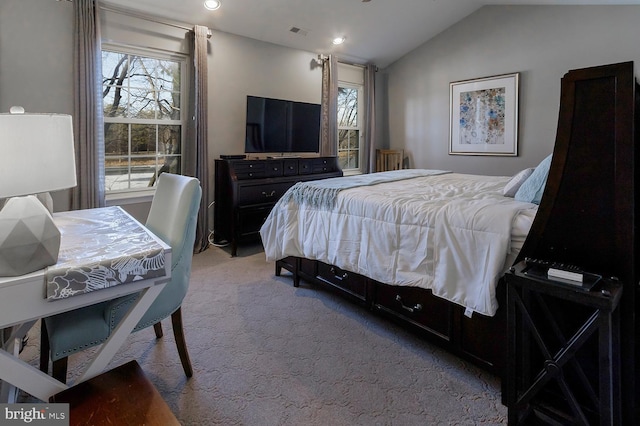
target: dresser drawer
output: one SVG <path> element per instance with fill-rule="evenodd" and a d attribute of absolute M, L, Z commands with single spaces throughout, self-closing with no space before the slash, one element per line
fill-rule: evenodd
<path fill-rule="evenodd" d="M 271 177 L 279 177 L 284 175 L 283 160 L 271 161 L 248 160 L 242 161 L 234 162 L 233 166 L 236 176 L 239 180 L 244 179 L 266 178 Z"/>
<path fill-rule="evenodd" d="M 310 174 L 313 173 L 313 159 L 311 158 L 302 158 L 298 160 L 298 173 L 302 175 L 306 174 Z"/>
<path fill-rule="evenodd" d="M 335 158 L 316 158 L 312 160 L 312 173 L 321 173 L 332 172 L 337 170 L 337 166 Z"/>
<path fill-rule="evenodd" d="M 255 161 L 247 160 L 245 161 L 241 161 L 233 162 L 233 169 L 238 180 L 239 179 L 248 179 L 263 178 L 268 176 L 267 171 L 267 164 L 262 161 Z"/>
<path fill-rule="evenodd" d="M 346 291 L 362 300 L 366 300 L 367 292 L 367 279 L 363 276 L 358 274 L 343 270 L 337 267 L 320 262 L 318 262 L 317 278 L 339 288 Z"/>
<path fill-rule="evenodd" d="M 297 175 L 299 170 L 298 165 L 298 160 L 296 159 L 289 159 L 283 161 L 283 174 L 284 176 L 288 176 Z"/>
<path fill-rule="evenodd" d="M 434 296 L 430 290 L 413 287 L 395 286 L 380 284 L 376 284 L 374 307 L 387 313 L 412 323 L 417 326 L 431 331 L 448 341 L 451 340 L 452 304 L 441 298 Z"/>
<path fill-rule="evenodd" d="M 278 183 L 255 185 L 247 185 L 243 184 L 238 186 L 237 203 L 239 206 L 266 203 L 275 203 L 292 185 L 291 183 L 286 182 L 282 183 Z"/>
<path fill-rule="evenodd" d="M 246 207 L 242 207 L 238 209 L 238 223 L 240 231 L 239 234 L 240 237 L 246 237 L 252 235 L 257 234 L 271 211 L 273 207 L 273 204 L 266 204 L 266 205 Z"/>

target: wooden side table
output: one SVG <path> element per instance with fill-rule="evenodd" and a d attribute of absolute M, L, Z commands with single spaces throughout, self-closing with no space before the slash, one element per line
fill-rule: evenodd
<path fill-rule="evenodd" d="M 567 284 L 560 284 L 554 281 L 525 274 L 526 266 L 523 262 L 516 265 L 505 275 L 507 288 L 508 346 L 507 394 L 508 420 L 509 425 L 524 424 L 537 420 L 546 424 L 594 424 L 608 425 L 621 424 L 620 356 L 619 312 L 617 308 L 622 292 L 622 285 L 615 280 L 603 279 L 592 291 L 586 291 Z"/>
<path fill-rule="evenodd" d="M 103 426 L 124 425 L 171 426 L 180 424 L 171 411 L 157 390 L 147 378 L 136 361 L 131 361 L 99 375 L 52 396 L 49 402 L 58 403 L 70 403 L 70 426 L 84 425 Z"/>

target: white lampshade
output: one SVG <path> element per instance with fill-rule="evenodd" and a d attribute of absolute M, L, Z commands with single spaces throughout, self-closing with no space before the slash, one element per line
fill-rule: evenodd
<path fill-rule="evenodd" d="M 42 114 L 25 114 L 21 107 L 12 107 L 10 114 L 0 114 L 0 199 L 7 199 L 0 211 L 0 276 L 15 276 L 29 273 L 57 263 L 61 238 L 61 234 L 56 226 L 50 213 L 34 194 L 70 188 L 76 185 L 76 174 L 72 120 L 70 115 Z"/>
<path fill-rule="evenodd" d="M 0 198 L 4 198 L 64 189 L 76 186 L 76 172 L 72 120 L 70 115 L 21 113 L 0 113 Z"/>

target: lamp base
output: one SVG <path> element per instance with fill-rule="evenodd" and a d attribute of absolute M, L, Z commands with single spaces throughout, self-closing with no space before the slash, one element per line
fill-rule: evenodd
<path fill-rule="evenodd" d="M 61 234 L 53 221 L 51 214 L 35 196 L 9 198 L 0 212 L 0 276 L 16 276 L 33 272 L 56 263 L 58 258 Z"/>

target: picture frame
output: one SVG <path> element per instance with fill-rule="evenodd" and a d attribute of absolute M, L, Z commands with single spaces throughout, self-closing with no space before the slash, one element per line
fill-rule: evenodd
<path fill-rule="evenodd" d="M 450 83 L 450 130 L 449 155 L 473 155 L 518 156 L 518 111 L 519 73 L 506 74 L 454 82 Z"/>

